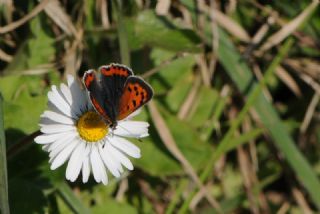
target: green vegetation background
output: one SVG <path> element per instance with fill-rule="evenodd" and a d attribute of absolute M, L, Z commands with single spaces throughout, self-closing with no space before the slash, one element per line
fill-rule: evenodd
<path fill-rule="evenodd" d="M 319 1 L 264 1 L 246 0 L 242 1 L 162 0 L 131 0 L 127 1 L 115 0 L 70 0 L 14 1 L 8 0 L 0 3 L 0 113 L 0 213 L 74 213 L 248 213 L 310 213 L 320 211 L 319 112 L 320 78 L 320 16 Z M 107 186 L 95 183 L 92 178 L 86 185 L 79 180 L 72 184 L 65 180 L 65 166 L 50 172 L 47 155 L 32 139 L 39 134 L 38 122 L 40 115 L 46 108 L 47 94 L 52 84 L 58 85 L 65 80 L 66 73 L 81 77 L 84 71 L 113 62 L 120 62 L 132 67 L 135 73 L 145 78 L 154 87 L 155 97 L 138 118 L 150 122 L 150 137 L 134 143 L 141 148 L 142 158 L 134 160 L 135 170 L 124 174 L 120 180 L 112 178 Z"/>

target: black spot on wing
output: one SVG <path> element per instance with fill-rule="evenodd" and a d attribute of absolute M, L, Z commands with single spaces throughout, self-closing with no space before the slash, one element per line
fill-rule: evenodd
<path fill-rule="evenodd" d="M 145 88 L 146 93 L 144 93 L 143 100 L 146 99 L 146 102 L 150 100 L 153 96 L 153 90 L 149 84 L 144 81 L 144 80 L 139 77 L 135 76 L 131 76 L 127 79 L 126 84 L 133 83 L 131 84 L 135 84 L 138 83 L 144 90 Z M 131 89 L 132 91 L 132 88 Z"/>

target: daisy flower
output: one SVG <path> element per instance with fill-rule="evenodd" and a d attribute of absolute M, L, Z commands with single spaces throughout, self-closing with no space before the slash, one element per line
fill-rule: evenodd
<path fill-rule="evenodd" d="M 138 113 L 131 114 L 130 117 L 120 121 L 115 129 L 110 129 L 103 121 L 93 108 L 85 90 L 82 90 L 78 81 L 73 78 L 70 74 L 67 78 L 68 86 L 62 83 L 59 88 L 53 85 L 51 91 L 48 92 L 48 109 L 41 116 L 40 125 L 42 134 L 34 139 L 36 143 L 43 145 L 42 149 L 49 153 L 51 168 L 53 171 L 67 162 L 66 179 L 72 182 L 76 180 L 81 172 L 82 174 L 82 182 L 87 183 L 91 171 L 96 182 L 101 182 L 106 185 L 108 182 L 107 170 L 115 177 L 119 177 L 124 170 L 123 166 L 129 170 L 133 170 L 133 166 L 127 155 L 136 158 L 140 158 L 140 149 L 123 137 L 134 138 L 140 138 L 148 136 L 148 122 L 134 121 L 129 120 Z"/>

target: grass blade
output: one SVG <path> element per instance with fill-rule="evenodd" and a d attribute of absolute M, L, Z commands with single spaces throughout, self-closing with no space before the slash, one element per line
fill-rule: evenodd
<path fill-rule="evenodd" d="M 123 4 L 122 0 L 114 0 L 113 3 L 115 6 L 115 11 L 117 18 L 117 27 L 119 43 L 120 48 L 121 62 L 122 63 L 130 67 L 130 53 L 128 41 L 127 37 L 127 33 L 126 26 L 123 19 Z"/>
<path fill-rule="evenodd" d="M 8 190 L 7 171 L 6 150 L 5 137 L 4 133 L 3 108 L 3 104 L 2 106 L 3 100 L 1 94 L 0 95 L 0 209 L 1 213 L 5 214 L 9 214 L 10 212 L 9 207 L 8 194 Z"/>
<path fill-rule="evenodd" d="M 221 155 L 230 151 L 237 148 L 239 146 L 246 143 L 250 142 L 250 141 L 255 139 L 260 135 L 263 133 L 263 129 L 253 129 L 249 131 L 245 133 L 244 133 L 241 135 L 236 137 L 231 140 L 230 141 L 230 142 L 225 148 L 221 154 L 217 154 L 218 157 L 222 156 Z"/>
<path fill-rule="evenodd" d="M 73 212 L 81 214 L 89 214 L 90 212 L 88 208 L 84 206 L 80 200 L 75 196 L 72 190 L 66 182 L 62 182 L 57 184 L 57 189 L 59 194 L 63 200 L 70 208 Z"/>

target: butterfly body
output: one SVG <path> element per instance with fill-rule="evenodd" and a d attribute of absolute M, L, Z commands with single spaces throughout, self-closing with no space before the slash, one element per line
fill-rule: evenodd
<path fill-rule="evenodd" d="M 82 79 L 88 92 L 89 97 L 94 108 L 102 117 L 109 126 L 114 129 L 117 125 L 117 121 L 124 119 L 149 101 L 153 95 L 153 91 L 150 85 L 140 78 L 134 75 L 131 69 L 123 65 L 117 64 L 111 64 L 107 66 L 103 66 L 99 68 L 100 74 L 99 80 L 93 70 L 86 71 Z"/>

